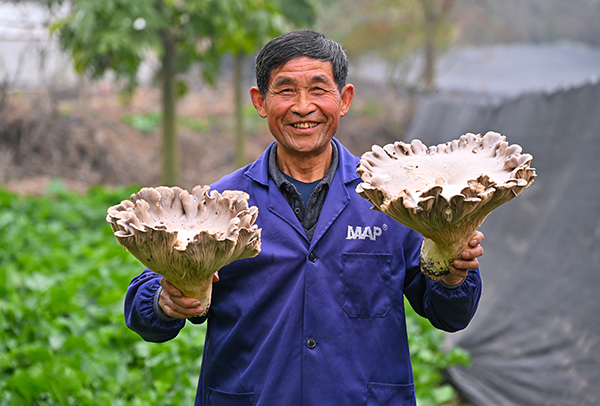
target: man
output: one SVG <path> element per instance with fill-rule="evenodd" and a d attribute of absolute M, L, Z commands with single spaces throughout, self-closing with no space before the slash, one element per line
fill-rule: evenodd
<path fill-rule="evenodd" d="M 162 342 L 174 338 L 188 319 L 194 323 L 209 320 L 196 405 L 416 405 L 405 322 L 403 295 L 407 297 L 416 311 L 438 328 L 452 332 L 466 327 L 476 309 L 481 289 L 477 258 L 483 254 L 481 232 L 475 234 L 469 248 L 456 261 L 451 274 L 436 282 L 425 277 L 419 270 L 419 253 L 422 237 L 381 213 L 370 209 L 371 204 L 354 191 L 360 180 L 355 170 L 358 160 L 334 138 L 340 119 L 349 111 L 355 88 L 346 82 L 348 59 L 340 45 L 316 32 L 301 29 L 272 39 L 259 54 L 256 63 L 257 86 L 250 89 L 251 99 L 260 116 L 266 119 L 275 141 L 257 161 L 215 182 L 213 190 L 242 190 L 250 194 L 250 204 L 259 207 L 257 223 L 262 229 L 262 252 L 254 258 L 238 261 L 218 271 L 220 279 L 214 286 L 211 308 L 204 318 L 193 318 L 204 311 L 196 299 L 185 297 L 172 285 L 147 269 L 130 283 L 125 306 L 127 325 L 148 341 Z M 369 238 L 354 238 L 357 228 L 374 230 Z"/>

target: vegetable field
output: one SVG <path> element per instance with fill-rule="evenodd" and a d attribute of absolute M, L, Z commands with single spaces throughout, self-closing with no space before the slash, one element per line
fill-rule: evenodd
<path fill-rule="evenodd" d="M 193 405 L 203 346 L 205 327 L 188 325 L 175 340 L 162 344 L 147 343 L 125 327 L 123 316 L 123 300 L 129 281 L 142 270 L 142 265 L 118 245 L 105 219 L 107 208 L 130 196 L 139 187 L 108 190 L 102 187 L 93 187 L 84 195 L 67 192 L 57 179 L 43 197 L 25 197 L 0 189 L 0 406 L 67 405 L 113 406 L 138 405 Z M 408 323 L 419 406 L 438 405 L 454 400 L 456 395 L 451 386 L 445 385 L 440 371 L 451 364 L 468 362 L 468 355 L 456 348 L 446 354 L 440 348 L 444 335 L 430 326 L 428 322 L 409 311 Z"/>

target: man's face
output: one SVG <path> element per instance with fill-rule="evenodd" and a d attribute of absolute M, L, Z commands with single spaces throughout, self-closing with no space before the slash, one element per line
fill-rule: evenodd
<path fill-rule="evenodd" d="M 346 115 L 352 102 L 354 91 L 353 85 L 347 84 L 340 93 L 333 77 L 331 63 L 303 56 L 291 60 L 279 68 L 272 70 L 267 93 L 263 96 L 255 86 L 250 91 L 253 103 L 261 117 L 266 118 L 271 132 L 277 141 L 279 149 L 284 149 L 283 153 L 296 156 L 318 154 L 328 148 L 331 140 L 337 130 L 340 117 Z"/>

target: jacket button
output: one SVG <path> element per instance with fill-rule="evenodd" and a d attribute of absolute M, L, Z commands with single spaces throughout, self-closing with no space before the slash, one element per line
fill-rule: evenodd
<path fill-rule="evenodd" d="M 294 209 L 295 214 L 298 215 L 302 212 L 302 209 L 298 207 Z"/>
<path fill-rule="evenodd" d="M 315 262 L 317 260 L 317 256 L 314 252 L 310 252 L 308 258 L 311 262 Z"/>
<path fill-rule="evenodd" d="M 309 337 L 306 341 L 305 343 L 308 348 L 310 349 L 314 349 L 316 347 L 317 343 L 315 339 L 311 337 Z"/>

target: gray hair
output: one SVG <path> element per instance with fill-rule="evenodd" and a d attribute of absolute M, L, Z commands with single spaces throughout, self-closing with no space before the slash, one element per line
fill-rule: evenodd
<path fill-rule="evenodd" d="M 346 83 L 349 63 L 347 54 L 341 45 L 319 32 L 306 29 L 301 29 L 286 33 L 273 39 L 266 44 L 259 53 L 256 59 L 255 69 L 257 85 L 262 94 L 266 95 L 271 74 L 273 70 L 278 68 L 294 58 L 305 56 L 325 62 L 331 62 L 333 76 L 340 93 Z"/>

